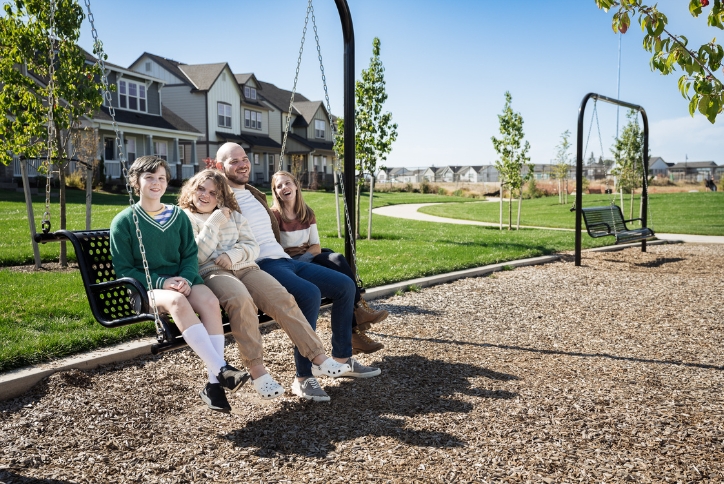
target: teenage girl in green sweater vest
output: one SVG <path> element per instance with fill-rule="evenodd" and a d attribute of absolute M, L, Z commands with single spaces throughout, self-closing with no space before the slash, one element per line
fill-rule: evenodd
<path fill-rule="evenodd" d="M 138 280 L 152 293 L 159 311 L 170 314 L 188 344 L 206 364 L 208 375 L 208 383 L 199 395 L 212 410 L 227 412 L 231 410 L 223 388 L 236 392 L 248 379 L 250 375 L 227 364 L 224 358 L 224 337 L 219 302 L 198 274 L 197 247 L 188 217 L 176 206 L 163 204 L 160 199 L 165 193 L 170 175 L 170 170 L 165 160 L 155 156 L 144 156 L 135 160 L 128 172 L 129 182 L 140 199 L 134 207 L 142 237 L 152 287 L 148 287 L 131 207 L 125 209 L 113 219 L 110 232 L 110 242 L 114 268 L 118 277 L 131 277 Z"/>

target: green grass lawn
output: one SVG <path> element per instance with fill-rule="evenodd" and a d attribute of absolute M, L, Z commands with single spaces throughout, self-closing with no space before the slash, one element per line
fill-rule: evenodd
<path fill-rule="evenodd" d="M 701 192 L 690 193 L 650 194 L 649 225 L 655 232 L 704 235 L 724 235 L 724 192 Z M 521 212 L 521 225 L 564 228 L 574 229 L 575 225 L 575 213 L 569 210 L 575 197 L 569 197 L 569 204 L 565 205 L 558 204 L 558 197 L 545 197 L 540 199 L 523 200 Z M 424 207 L 420 211 L 429 214 L 444 217 L 499 223 L 499 202 L 477 202 L 463 204 L 457 203 Z M 583 206 L 610 205 L 611 195 L 584 195 Z M 625 196 L 625 208 L 624 215 L 628 220 L 630 213 L 629 196 Z M 637 196 L 634 205 L 634 218 L 639 216 L 639 197 Z M 513 202 L 513 224 L 515 224 L 517 213 L 517 202 Z M 504 223 L 507 223 L 507 201 L 504 205 Z"/>
<path fill-rule="evenodd" d="M 494 263 L 574 249 L 574 235 L 568 232 L 540 230 L 500 231 L 495 228 L 421 222 L 373 216 L 373 240 L 360 239 L 357 246 L 360 278 L 369 287 Z M 89 309 L 78 272 L 60 272 L 44 271 L 23 273 L 0 268 L 0 369 L 4 371 L 154 333 L 152 322 L 108 330 L 95 322 Z M 32 263 L 32 250 L 23 196 L 13 192 L 0 191 L 0 216 L 4 236 L 0 242 L 0 267 Z M 305 199 L 316 211 L 322 245 L 341 252 L 344 247 L 343 239 L 337 238 L 333 193 L 305 192 Z M 450 202 L 458 212 L 468 207 L 481 207 L 480 203 L 470 203 L 469 199 L 435 195 L 396 193 L 379 193 L 374 198 L 375 206 L 410 203 Z M 92 228 L 108 228 L 113 217 L 129 203 L 126 195 L 94 194 Z M 68 191 L 68 229 L 83 229 L 85 217 L 84 194 L 78 191 Z M 50 243 L 41 246 L 42 259 L 47 262 L 57 261 L 59 244 Z M 361 233 L 366 237 L 368 196 L 362 196 Z M 38 196 L 34 201 L 35 216 L 39 226 L 45 201 Z M 585 237 L 584 248 L 605 245 L 610 241 Z M 54 231 L 58 228 L 58 205 L 55 201 L 50 211 Z M 73 249 L 69 246 L 69 259 L 74 260 Z M 164 200 L 173 204 L 174 195 Z"/>

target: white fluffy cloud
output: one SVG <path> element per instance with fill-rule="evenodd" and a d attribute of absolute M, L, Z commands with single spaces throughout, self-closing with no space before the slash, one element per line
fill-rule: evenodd
<path fill-rule="evenodd" d="M 650 125 L 650 143 L 652 156 L 662 156 L 666 162 L 683 162 L 688 154 L 688 161 L 713 161 L 720 165 L 724 163 L 724 118 L 720 117 L 717 124 L 712 124 L 700 114 L 696 114 L 693 118 L 689 116 L 658 121 Z"/>

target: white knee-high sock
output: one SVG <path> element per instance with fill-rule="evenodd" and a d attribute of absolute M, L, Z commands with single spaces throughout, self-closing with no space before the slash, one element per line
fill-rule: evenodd
<path fill-rule="evenodd" d="M 185 330 L 182 334 L 183 338 L 187 343 L 202 360 L 206 364 L 209 375 L 209 383 L 218 383 L 217 375 L 222 367 L 226 365 L 226 362 L 222 356 L 220 356 L 215 348 L 209 335 L 203 324 L 195 324 Z"/>
<path fill-rule="evenodd" d="M 225 335 L 221 334 L 222 335 L 209 335 L 209 338 L 216 351 L 223 360 L 224 357 Z M 216 374 L 212 374 L 210 369 L 209 371 L 208 369 L 209 381 L 213 383 L 216 381 L 210 381 L 213 379 L 217 381 Z"/>

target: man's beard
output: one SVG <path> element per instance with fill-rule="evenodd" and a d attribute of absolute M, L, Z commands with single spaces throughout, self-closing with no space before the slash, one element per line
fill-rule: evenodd
<path fill-rule="evenodd" d="M 238 185 L 244 185 L 248 183 L 249 177 L 249 172 L 244 173 L 239 173 L 241 174 L 233 173 L 226 173 L 227 179 L 232 182 Z"/>

